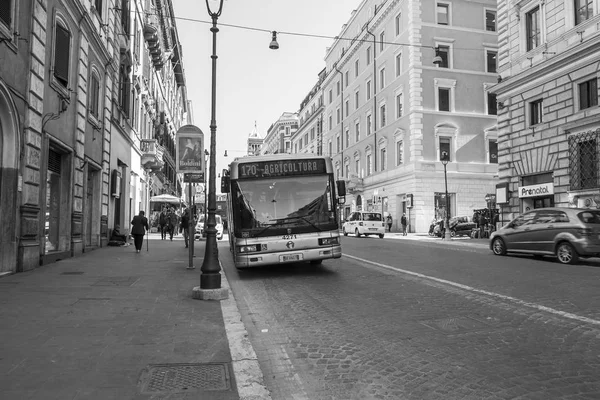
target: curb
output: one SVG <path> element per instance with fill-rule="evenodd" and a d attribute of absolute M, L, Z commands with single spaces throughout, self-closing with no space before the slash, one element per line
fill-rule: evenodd
<path fill-rule="evenodd" d="M 229 292 L 229 296 L 226 300 L 221 300 L 221 308 L 231 355 L 232 365 L 234 371 L 236 384 L 240 400 L 270 400 L 272 399 L 269 391 L 264 384 L 264 377 L 260 368 L 256 354 L 249 339 L 233 294 L 231 290 L 224 271 L 221 264 L 222 278 L 222 287 Z"/>

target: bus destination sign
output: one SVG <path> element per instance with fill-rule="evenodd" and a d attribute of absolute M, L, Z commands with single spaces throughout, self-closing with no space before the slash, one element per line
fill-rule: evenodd
<path fill-rule="evenodd" d="M 302 175 L 322 174 L 326 173 L 326 164 L 324 159 L 303 159 L 302 160 L 268 161 L 244 163 L 238 165 L 238 176 L 240 179 L 249 178 L 257 178 Z"/>

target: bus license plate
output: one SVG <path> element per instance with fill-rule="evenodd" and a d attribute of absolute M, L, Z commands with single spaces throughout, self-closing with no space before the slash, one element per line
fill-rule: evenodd
<path fill-rule="evenodd" d="M 302 260 L 302 254 L 289 254 L 287 255 L 281 255 L 280 258 L 280 262 L 298 261 Z"/>

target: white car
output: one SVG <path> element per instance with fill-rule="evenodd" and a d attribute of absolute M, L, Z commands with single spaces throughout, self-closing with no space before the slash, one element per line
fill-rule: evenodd
<path fill-rule="evenodd" d="M 343 233 L 345 237 L 349 234 L 354 234 L 356 237 L 373 235 L 377 235 L 381 238 L 384 238 L 385 230 L 385 223 L 381 213 L 377 212 L 353 212 L 348 216 L 343 225 Z"/>
<path fill-rule="evenodd" d="M 206 237 L 205 227 L 204 220 L 204 215 L 200 215 L 200 216 L 196 224 L 195 231 L 195 238 L 198 239 L 201 237 Z M 216 214 L 215 216 L 217 233 L 216 236 L 218 240 L 223 239 L 223 224 L 221 215 Z"/>

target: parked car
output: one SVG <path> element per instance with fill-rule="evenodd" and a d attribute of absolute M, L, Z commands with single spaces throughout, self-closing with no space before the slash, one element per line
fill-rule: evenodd
<path fill-rule="evenodd" d="M 201 237 L 206 237 L 204 215 L 200 215 L 195 228 L 195 238 L 198 239 Z M 215 216 L 217 233 L 216 236 L 218 240 L 223 239 L 223 224 L 222 217 L 216 213 Z"/>
<path fill-rule="evenodd" d="M 377 235 L 381 238 L 384 238 L 385 228 L 385 223 L 381 213 L 377 212 L 352 212 L 345 221 L 342 228 L 344 236 L 346 236 L 350 233 L 355 235 L 356 237 L 373 235 Z"/>
<path fill-rule="evenodd" d="M 554 207 L 533 210 L 522 214 L 500 229 L 492 233 L 490 237 L 490 247 L 495 255 L 504 255 L 508 252 L 532 254 L 536 256 L 556 256 L 559 262 L 565 264 L 576 264 L 580 257 L 600 257 L 600 210 Z"/>
<path fill-rule="evenodd" d="M 470 217 L 466 216 L 458 217 L 451 217 L 449 221 L 450 233 L 452 237 L 459 236 L 471 236 L 472 230 L 477 227 L 476 223 L 472 222 Z"/>

